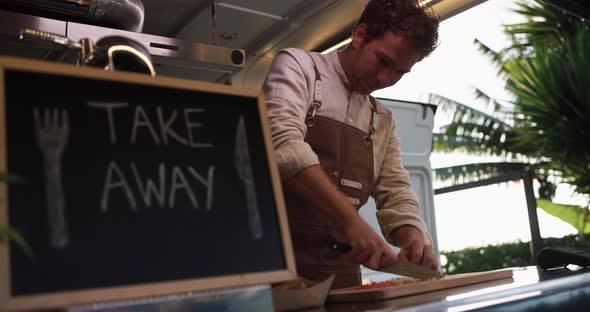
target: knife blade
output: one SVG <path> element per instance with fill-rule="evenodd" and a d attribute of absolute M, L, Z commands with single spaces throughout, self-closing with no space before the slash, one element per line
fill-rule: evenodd
<path fill-rule="evenodd" d="M 263 231 L 259 213 L 253 174 L 249 152 L 248 145 L 246 127 L 244 117 L 240 115 L 236 131 L 234 154 L 234 164 L 236 168 L 239 179 L 243 182 L 246 198 L 246 204 L 248 212 L 249 225 L 252 236 L 255 240 L 261 239 L 263 235 Z"/>
<path fill-rule="evenodd" d="M 384 272 L 399 275 L 410 277 L 423 280 L 428 279 L 439 279 L 443 277 L 443 276 L 440 272 L 431 270 L 427 268 L 410 262 L 399 261 L 388 267 L 381 268 L 377 271 Z"/>
<path fill-rule="evenodd" d="M 431 270 L 425 267 L 409 262 L 399 261 L 388 267 L 378 269 L 377 271 L 389 273 L 423 280 L 426 279 L 430 279 L 434 278 L 439 279 L 443 277 L 443 276 L 440 272 Z M 345 253 L 352 249 L 348 244 L 332 241 L 334 242 L 330 242 L 330 248 L 333 250 Z"/>

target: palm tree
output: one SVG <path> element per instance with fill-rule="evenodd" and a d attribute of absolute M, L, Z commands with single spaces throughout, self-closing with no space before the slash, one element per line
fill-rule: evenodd
<path fill-rule="evenodd" d="M 430 102 L 452 110 L 453 119 L 441 132 L 434 135 L 433 149 L 440 151 L 462 150 L 467 152 L 501 156 L 508 162 L 498 163 L 476 164 L 435 170 L 438 179 L 460 179 L 464 181 L 490 176 L 522 166 L 530 167 L 541 184 L 537 206 L 575 226 L 581 234 L 590 232 L 590 119 L 590 24 L 576 17 L 567 14 L 541 1 L 518 2 L 516 11 L 528 20 L 524 23 L 505 25 L 505 33 L 510 37 L 512 45 L 498 52 L 492 50 L 476 39 L 475 45 L 497 65 L 499 74 L 506 79 L 505 87 L 514 98 L 508 101 L 500 101 L 489 97 L 482 90 L 476 90 L 476 96 L 487 100 L 495 106 L 494 115 L 487 114 L 438 95 L 430 95 Z M 550 202 L 556 189 L 552 182 L 565 182 L 574 186 L 577 193 L 585 195 L 587 202 L 585 207 L 561 205 Z M 522 160 L 514 164 L 515 159 Z"/>

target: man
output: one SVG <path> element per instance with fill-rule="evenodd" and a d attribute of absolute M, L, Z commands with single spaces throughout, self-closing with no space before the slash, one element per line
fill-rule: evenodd
<path fill-rule="evenodd" d="M 416 0 L 370 0 L 351 34 L 352 41 L 344 51 L 324 55 L 293 49 L 284 50 L 276 56 L 265 82 L 264 88 L 276 158 L 282 179 L 298 271 L 301 276 L 318 281 L 336 273 L 333 289 L 361 284 L 359 263 L 375 270 L 390 265 L 397 261 L 410 261 L 437 271 L 438 263 L 433 251 L 431 239 L 421 218 L 415 194 L 411 191 L 408 176 L 400 161 L 400 144 L 395 132 L 395 121 L 391 112 L 380 102 L 369 96 L 372 91 L 393 85 L 418 62 L 434 50 L 438 39 L 438 18 L 430 11 L 420 7 Z M 367 200 L 369 196 L 374 196 L 378 208 L 377 217 L 385 238 L 402 249 L 397 256 L 356 212 Z M 336 241 L 352 246 L 348 253 L 331 250 L 330 243 Z"/>

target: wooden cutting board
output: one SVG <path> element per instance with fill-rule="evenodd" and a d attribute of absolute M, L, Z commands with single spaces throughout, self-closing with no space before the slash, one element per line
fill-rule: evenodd
<path fill-rule="evenodd" d="M 511 278 L 513 274 L 512 269 L 503 269 L 501 270 L 459 274 L 446 276 L 440 279 L 425 280 L 410 284 L 405 284 L 398 286 L 369 289 L 361 289 L 355 290 L 351 288 L 338 289 L 329 292 L 326 302 L 333 303 L 355 302 L 381 300 L 394 298 L 403 296 L 407 296 L 449 288 L 479 283 L 507 278 Z"/>

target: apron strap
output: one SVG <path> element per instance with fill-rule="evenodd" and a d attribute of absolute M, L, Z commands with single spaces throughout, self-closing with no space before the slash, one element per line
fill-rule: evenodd
<path fill-rule="evenodd" d="M 315 78 L 313 96 L 313 100 L 312 105 L 308 111 L 306 116 L 305 122 L 308 127 L 314 127 L 317 123 L 317 119 L 315 118 L 317 111 L 321 106 L 321 102 L 322 94 L 320 89 L 321 85 L 321 76 L 314 59 L 309 53 L 307 53 L 310 57 L 312 61 L 315 74 Z"/>
<path fill-rule="evenodd" d="M 372 138 L 375 132 L 375 123 L 376 105 L 376 101 L 374 97 L 370 95 L 369 96 L 369 97 L 371 105 L 371 112 L 372 112 L 371 116 L 371 120 L 369 128 L 368 133 L 364 138 L 364 142 L 365 144 L 369 144 L 372 142 Z"/>
<path fill-rule="evenodd" d="M 308 127 L 314 127 L 317 123 L 316 115 L 317 111 L 321 106 L 321 100 L 322 96 L 321 89 L 321 76 L 318 68 L 315 61 L 311 55 L 312 54 L 307 53 L 312 61 L 315 75 L 314 89 L 313 94 L 313 100 L 312 104 L 307 113 L 307 118 L 306 116 L 305 122 Z M 376 103 L 375 98 L 369 95 L 371 106 L 371 110 L 372 112 L 370 125 L 367 134 L 363 140 L 365 144 L 372 144 L 372 138 L 375 132 L 375 123 Z"/>

